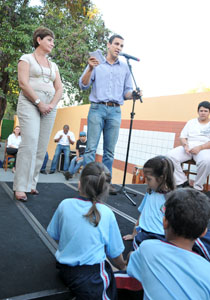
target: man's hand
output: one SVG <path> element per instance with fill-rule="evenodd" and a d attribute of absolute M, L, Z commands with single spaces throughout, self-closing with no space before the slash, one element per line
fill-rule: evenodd
<path fill-rule="evenodd" d="M 183 145 L 184 148 L 186 153 L 189 154 L 190 153 L 189 146 L 187 144 Z"/>
<path fill-rule="evenodd" d="M 132 97 L 135 99 L 141 99 L 139 98 L 143 95 L 142 91 L 141 91 L 137 89 L 138 90 L 134 90 L 132 93 Z"/>
<path fill-rule="evenodd" d="M 189 153 L 197 155 L 195 154 L 197 154 L 202 150 L 202 146 L 200 145 L 198 146 L 197 146 L 193 148 L 189 151 Z"/>
<path fill-rule="evenodd" d="M 141 103 L 142 101 L 141 96 L 143 96 L 142 90 L 141 92 L 137 87 L 137 90 L 135 90 L 131 92 L 130 91 L 125 95 L 125 99 L 133 99 L 135 100 L 140 99 Z"/>
<path fill-rule="evenodd" d="M 75 142 L 71 140 L 70 134 L 68 134 L 67 137 L 69 141 L 69 142 L 72 146 L 74 143 Z"/>
<path fill-rule="evenodd" d="M 94 70 L 92 69 L 100 64 L 98 60 L 94 57 L 90 57 L 88 60 L 89 68 L 92 70 Z"/>

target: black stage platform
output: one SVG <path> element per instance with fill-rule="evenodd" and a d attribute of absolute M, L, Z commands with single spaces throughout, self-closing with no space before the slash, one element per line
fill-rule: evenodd
<path fill-rule="evenodd" d="M 15 300 L 32 299 L 71 299 L 70 294 L 58 277 L 55 265 L 55 260 L 54 255 L 57 245 L 46 233 L 46 229 L 54 212 L 58 205 L 63 199 L 78 196 L 77 185 L 57 183 L 42 183 L 38 184 L 39 196 L 28 195 L 28 202 L 24 204 L 13 199 L 12 183 L 0 182 L 0 233 L 1 237 L 0 256 L 0 299 L 11 299 Z M 137 197 L 132 197 L 138 205 L 134 207 L 131 202 L 122 194 L 115 196 L 109 196 L 106 204 L 114 210 L 122 235 L 132 232 L 133 227 L 138 215 L 137 207 L 141 202 L 146 189 L 146 185 L 130 185 L 125 188 L 134 189 L 137 193 Z M 128 251 L 132 248 L 131 242 L 125 242 L 126 249 L 124 253 L 126 257 Z"/>
<path fill-rule="evenodd" d="M 33 299 L 73 299 L 69 292 L 60 280 L 56 271 L 54 254 L 58 245 L 46 234 L 46 229 L 57 206 L 63 199 L 78 196 L 77 185 L 68 183 L 42 183 L 38 184 L 39 196 L 28 195 L 28 202 L 24 204 L 13 199 L 12 183 L 0 182 L 0 233 L 1 237 L 0 256 L 0 299 L 26 300 Z M 132 189 L 138 195 L 132 198 L 137 204 L 135 207 L 122 193 L 115 196 L 108 196 L 107 204 L 115 213 L 122 235 L 132 232 L 134 224 L 139 215 L 137 208 L 141 202 L 146 191 L 146 185 L 127 185 L 126 190 Z M 126 240 L 124 256 L 132 249 L 132 242 Z"/>

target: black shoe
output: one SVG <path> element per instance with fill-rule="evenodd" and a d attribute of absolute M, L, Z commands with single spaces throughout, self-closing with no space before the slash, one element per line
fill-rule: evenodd
<path fill-rule="evenodd" d="M 117 195 L 117 190 L 114 186 L 113 184 L 110 184 L 109 190 L 109 194 L 112 195 Z"/>
<path fill-rule="evenodd" d="M 56 172 L 54 170 L 50 170 L 49 173 L 50 174 L 54 174 Z"/>
<path fill-rule="evenodd" d="M 64 173 L 65 179 L 68 180 L 74 176 L 68 171 L 67 171 L 65 172 Z"/>
<path fill-rule="evenodd" d="M 191 187 L 188 181 L 187 181 L 182 184 L 175 186 L 178 188 L 180 188 Z"/>
<path fill-rule="evenodd" d="M 40 170 L 40 173 L 47 175 L 48 173 L 47 174 L 46 170 Z"/>

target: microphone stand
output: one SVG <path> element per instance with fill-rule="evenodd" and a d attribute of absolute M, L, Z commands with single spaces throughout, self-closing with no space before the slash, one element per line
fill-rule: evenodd
<path fill-rule="evenodd" d="M 135 91 L 132 93 L 133 101 L 132 111 L 130 115 L 131 116 L 130 123 L 129 135 L 128 140 L 126 157 L 124 170 L 124 174 L 122 186 L 117 192 L 118 193 L 123 194 L 125 195 L 127 199 L 129 199 L 134 206 L 136 206 L 136 202 L 128 195 L 130 194 L 134 196 L 138 195 L 137 194 L 133 192 L 127 191 L 125 187 L 126 176 L 128 160 L 130 147 L 130 143 L 132 131 L 133 121 L 135 113 L 134 114 L 135 102 L 138 99 L 140 99 L 141 104 L 143 102 L 140 95 L 138 95 Z M 140 90 L 140 89 L 137 85 L 132 71 L 132 67 L 129 61 L 129 58 L 126 58 L 128 67 L 129 67 L 137 92 L 141 91 Z"/>

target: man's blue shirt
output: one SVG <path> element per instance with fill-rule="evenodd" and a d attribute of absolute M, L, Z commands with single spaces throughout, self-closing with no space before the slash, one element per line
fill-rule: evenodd
<path fill-rule="evenodd" d="M 125 95 L 133 90 L 132 80 L 130 71 L 127 64 L 121 61 L 117 60 L 114 64 L 110 64 L 107 60 L 95 67 L 92 72 L 90 82 L 86 86 L 82 84 L 82 78 L 90 66 L 87 66 L 79 80 L 79 85 L 81 89 L 85 90 L 89 88 L 92 83 L 92 89 L 89 98 L 90 101 L 95 103 L 102 102 L 107 102 L 111 101 L 123 105 L 125 97 Z"/>

